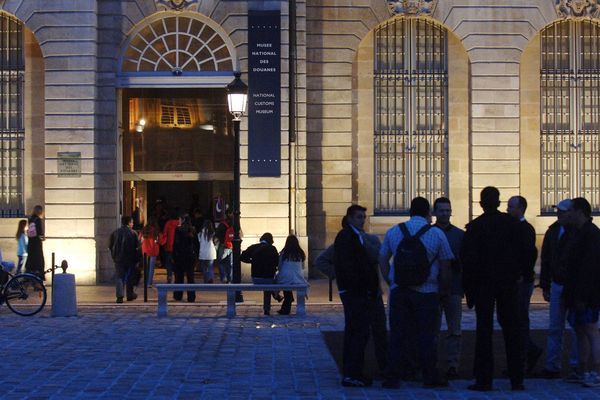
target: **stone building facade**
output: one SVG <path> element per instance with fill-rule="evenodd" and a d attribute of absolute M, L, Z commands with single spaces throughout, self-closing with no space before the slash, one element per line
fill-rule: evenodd
<path fill-rule="evenodd" d="M 219 99 L 236 70 L 248 77 L 248 10 L 279 10 L 281 14 L 281 174 L 278 178 L 248 176 L 248 123 L 243 119 L 241 136 L 241 219 L 245 247 L 266 231 L 272 232 L 280 249 L 289 231 L 296 232 L 312 258 L 333 241 L 348 204 L 357 202 L 368 207 L 370 231 L 381 234 L 391 225 L 406 219 L 406 199 L 413 195 L 447 195 L 453 202 L 455 224 L 463 225 L 480 212 L 477 201 L 480 189 L 490 184 L 500 188 L 503 201 L 518 193 L 530 200 L 527 216 L 540 235 L 553 220 L 550 205 L 561 198 L 585 195 L 598 212 L 600 205 L 598 126 L 600 90 L 592 75 L 600 65 L 577 55 L 586 52 L 592 61 L 599 57 L 594 37 L 598 15 L 596 2 L 554 0 L 461 2 L 453 0 L 290 0 L 0 0 L 0 13 L 23 24 L 24 65 L 22 79 L 23 130 L 21 208 L 25 214 L 36 204 L 45 205 L 47 239 L 44 247 L 48 265 L 51 251 L 68 260 L 82 285 L 109 281 L 114 270 L 105 244 L 111 231 L 117 227 L 120 214 L 135 197 L 128 190 L 149 191 L 147 181 L 209 181 L 215 177 L 230 182 L 232 170 L 205 172 L 186 167 L 169 169 L 168 173 L 130 168 L 127 137 L 134 110 L 151 107 L 145 98 L 169 97 L 172 90 L 189 97 L 194 90 L 215 90 Z M 161 52 L 177 54 L 177 64 L 184 55 L 169 39 L 186 35 L 210 50 L 215 67 L 207 74 L 201 61 L 175 75 L 172 62 L 161 63 Z M 14 254 L 18 214 L 0 219 L 0 244 L 6 259 Z M 581 75 L 569 76 L 568 68 L 547 60 L 552 58 L 583 65 Z M 76 173 L 64 173 L 65 153 L 76 154 Z M 230 122 L 214 123 L 221 116 L 210 121 L 228 131 Z M 156 49 L 143 54 L 139 46 Z M 290 126 L 296 140 L 290 141 Z M 394 64 L 386 66 L 394 53 Z M 190 56 L 199 60 L 199 51 Z"/>

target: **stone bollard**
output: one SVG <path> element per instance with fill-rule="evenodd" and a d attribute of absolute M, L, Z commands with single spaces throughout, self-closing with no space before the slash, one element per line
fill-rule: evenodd
<path fill-rule="evenodd" d="M 69 273 L 55 274 L 52 290 L 52 317 L 62 317 L 77 316 L 77 305 L 76 294 L 75 275 Z"/>

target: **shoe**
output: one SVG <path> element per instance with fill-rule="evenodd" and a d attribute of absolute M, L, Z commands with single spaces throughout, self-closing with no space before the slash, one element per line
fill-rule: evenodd
<path fill-rule="evenodd" d="M 586 373 L 584 379 L 583 386 L 591 388 L 596 387 L 600 387 L 600 377 L 595 371 L 591 371 L 593 372 Z"/>
<path fill-rule="evenodd" d="M 490 384 L 482 384 L 476 383 L 468 386 L 467 389 L 473 391 L 487 392 L 492 390 L 492 385 Z"/>
<path fill-rule="evenodd" d="M 362 377 L 356 378 L 348 377 L 344 377 L 341 383 L 343 387 L 368 387 L 372 386 L 372 380 L 368 378 Z"/>
<path fill-rule="evenodd" d="M 525 389 L 525 387 L 523 383 L 519 383 L 515 384 L 511 384 L 511 390 L 514 391 L 524 391 Z"/>
<path fill-rule="evenodd" d="M 131 296 L 127 296 L 127 301 L 132 301 L 136 299 L 137 299 L 138 295 L 135 293 L 134 292 Z"/>
<path fill-rule="evenodd" d="M 277 302 L 281 303 L 284 299 L 284 297 L 279 293 L 273 293 L 272 296 Z"/>
<path fill-rule="evenodd" d="M 123 302 L 123 297 L 117 297 L 116 299 L 116 303 L 118 304 L 122 304 Z"/>
<path fill-rule="evenodd" d="M 281 310 L 279 310 L 276 312 L 280 315 L 289 315 L 290 313 L 290 311 L 285 311 L 280 309 Z"/>
<path fill-rule="evenodd" d="M 572 383 L 583 384 L 584 382 L 584 378 L 585 378 L 584 374 L 581 374 L 574 370 L 565 377 L 564 381 L 568 383 Z"/>
<path fill-rule="evenodd" d="M 437 388 L 448 387 L 449 385 L 448 381 L 440 378 L 431 382 L 425 382 L 423 385 L 424 388 Z"/>
<path fill-rule="evenodd" d="M 545 379 L 557 379 L 561 377 L 561 375 L 560 371 L 555 371 L 544 368 L 541 373 L 541 377 Z"/>
<path fill-rule="evenodd" d="M 449 367 L 445 375 L 447 380 L 454 380 L 459 378 L 459 375 L 456 367 Z"/>
<path fill-rule="evenodd" d="M 527 373 L 531 373 L 534 369 L 537 363 L 543 352 L 544 351 L 540 348 L 536 348 L 532 353 L 532 354 L 528 355 L 527 360 L 526 371 Z"/>
<path fill-rule="evenodd" d="M 381 383 L 382 388 L 389 389 L 396 389 L 400 387 L 400 380 L 398 379 L 391 378 L 387 378 Z"/>

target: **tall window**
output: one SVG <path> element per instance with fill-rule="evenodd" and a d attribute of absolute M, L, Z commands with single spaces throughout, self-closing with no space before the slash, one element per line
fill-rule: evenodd
<path fill-rule="evenodd" d="M 14 217 L 24 215 L 23 192 L 23 163 L 24 141 L 23 90 L 24 61 L 23 46 L 23 26 L 21 22 L 5 14 L 0 13 L 0 217 Z"/>
<path fill-rule="evenodd" d="M 544 29 L 541 34 L 541 206 L 542 213 L 552 211 L 551 206 L 564 198 L 581 196 L 589 200 L 595 213 L 600 211 L 600 147 L 599 143 L 600 123 L 600 25 L 591 21 L 564 20 L 553 24 Z"/>
<path fill-rule="evenodd" d="M 444 28 L 427 19 L 409 18 L 396 18 L 378 27 L 375 33 L 375 57 L 374 80 L 375 102 L 374 152 L 375 156 L 375 212 L 381 214 L 402 214 L 409 210 L 411 198 L 421 196 L 433 201 L 437 197 L 447 195 L 448 187 L 447 138 L 448 134 L 447 97 L 448 90 L 447 75 L 447 32 Z"/>

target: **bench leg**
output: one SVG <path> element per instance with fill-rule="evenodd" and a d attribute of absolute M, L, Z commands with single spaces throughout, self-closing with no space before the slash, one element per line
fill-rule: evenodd
<path fill-rule="evenodd" d="M 305 304 L 306 294 L 306 290 L 304 289 L 302 290 L 297 290 L 297 302 L 296 315 L 301 316 L 305 316 L 306 314 Z"/>
<path fill-rule="evenodd" d="M 160 317 L 166 317 L 167 315 L 167 291 L 159 290 L 158 293 L 158 307 L 157 316 Z"/>
<path fill-rule="evenodd" d="M 235 291 L 231 290 L 227 290 L 227 317 L 231 318 L 236 316 L 236 312 Z"/>

